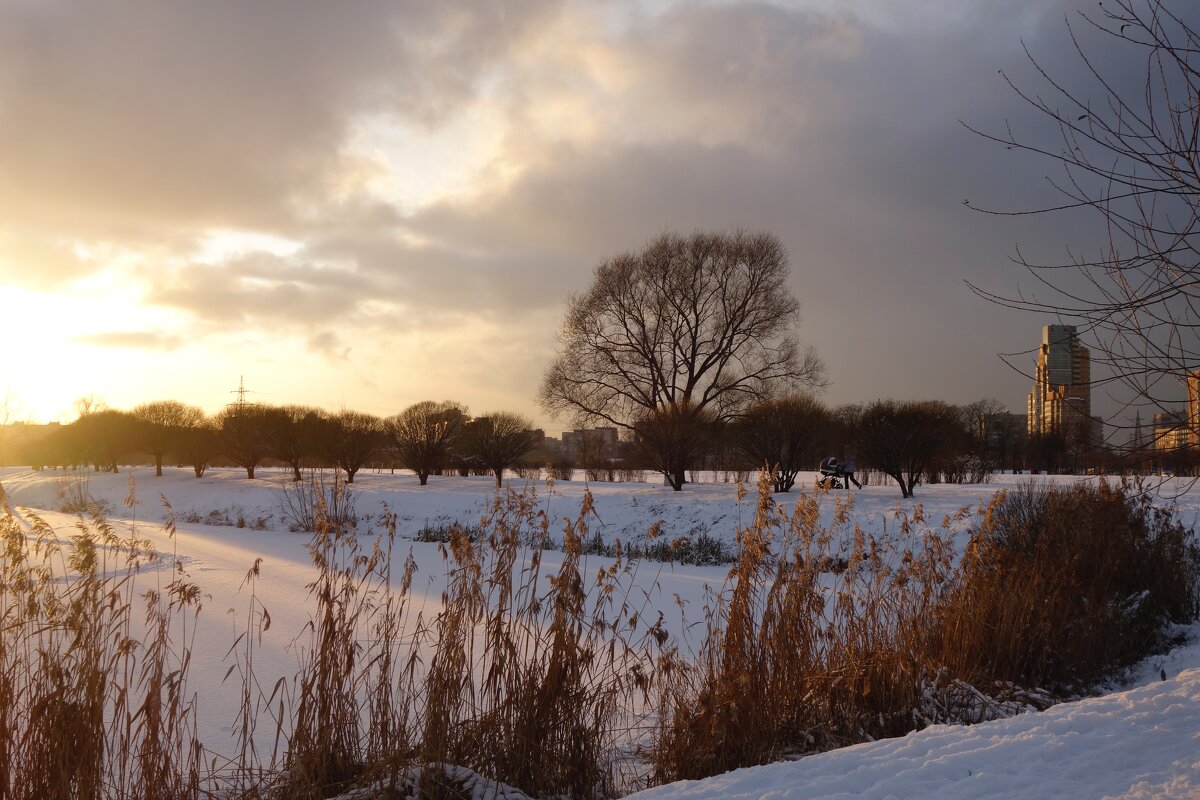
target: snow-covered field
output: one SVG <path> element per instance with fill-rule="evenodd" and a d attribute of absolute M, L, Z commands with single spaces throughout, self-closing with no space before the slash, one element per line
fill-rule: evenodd
<path fill-rule="evenodd" d="M 905 737 L 649 791 L 647 798 L 788 797 L 1200 797 L 1200 647 L 1188 646 L 1146 665 L 1125 691 L 1057 706 L 1045 712 L 967 728 L 939 726 Z M 243 580 L 256 559 L 263 559 L 255 596 L 269 611 L 273 622 L 255 656 L 255 670 L 263 684 L 296 671 L 298 655 L 295 643 L 310 618 L 305 588 L 315 574 L 305 549 L 307 535 L 290 532 L 283 496 L 289 476 L 265 469 L 251 482 L 238 470 L 212 470 L 199 480 L 186 470 L 169 469 L 158 479 L 149 468 L 114 475 L 86 473 L 86 491 L 106 506 L 111 520 L 123 529 L 133 527 L 163 553 L 175 552 L 207 596 L 195 642 L 191 688 L 199 697 L 199 737 L 214 751 L 232 750 L 232 730 L 240 687 L 224 681 L 229 646 L 245 627 L 249 598 Z M 434 477 L 422 488 L 411 474 L 360 473 L 352 488 L 362 535 L 378 530 L 386 507 L 398 517 L 399 557 L 411 554 L 417 565 L 416 603 L 432 611 L 438 606 L 445 583 L 445 564 L 437 544 L 410 541 L 421 528 L 477 523 L 496 492 L 491 478 Z M 732 542 L 736 528 L 754 516 L 754 486 L 739 503 L 734 483 L 695 484 L 678 493 L 654 484 L 591 484 L 597 514 L 588 524 L 606 540 L 638 541 L 658 521 L 666 537 L 707 535 Z M 978 510 L 998 488 L 1026 478 L 1004 477 L 989 485 L 919 487 L 916 500 L 901 500 L 897 488 L 870 486 L 854 493 L 854 521 L 879 539 L 898 541 L 921 530 L 904 531 L 901 521 L 923 510 L 928 528 L 948 527 L 961 551 L 974 516 L 954 517 L 963 508 Z M 664 612 L 668 630 L 687 647 L 698 634 L 707 593 L 722 586 L 727 569 L 644 562 L 632 580 L 650 608 Z M 74 515 L 60 512 L 63 473 L 0 469 L 0 481 L 19 514 L 37 513 L 65 536 L 77 522 Z M 539 503 L 553 521 L 577 516 L 585 487 L 582 482 L 536 483 Z M 1161 488 L 1176 498 L 1185 524 L 1194 524 L 1200 511 L 1200 489 L 1172 483 Z M 172 541 L 159 528 L 166 514 L 160 494 L 175 510 L 179 532 Z M 133 476 L 139 503 L 131 510 L 122 504 Z M 835 495 L 821 495 L 822 517 L 832 519 Z M 551 571 L 559 564 L 557 552 L 547 551 L 543 562 Z M 527 483 L 514 477 L 508 485 L 520 491 Z M 593 555 L 589 570 L 609 562 Z M 797 489 L 813 484 L 811 476 L 802 476 Z M 141 580 L 162 580 L 149 572 Z"/>

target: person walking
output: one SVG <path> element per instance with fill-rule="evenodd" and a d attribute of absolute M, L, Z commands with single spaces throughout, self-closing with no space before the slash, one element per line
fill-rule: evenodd
<path fill-rule="evenodd" d="M 861 489 L 862 485 L 855 477 L 855 464 L 854 457 L 852 454 L 844 457 L 841 466 L 841 473 L 847 482 L 846 487 L 848 488 L 850 482 L 853 482 L 857 489 Z"/>

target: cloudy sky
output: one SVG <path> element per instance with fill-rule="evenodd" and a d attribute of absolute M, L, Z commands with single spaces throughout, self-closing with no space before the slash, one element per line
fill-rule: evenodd
<path fill-rule="evenodd" d="M 1027 137 L 1052 135 L 1007 87 L 998 71 L 1038 90 L 1021 44 L 1069 79 L 1082 73 L 1070 52 L 1064 20 L 1096 5 L 1050 0 L 812 0 L 808 2 L 402 1 L 205 2 L 0 0 L 0 290 L 6 330 L 1 392 L 25 419 L 71 419 L 74 399 L 90 394 L 117 408 L 170 397 L 218 411 L 242 376 L 257 399 L 391 414 L 420 399 L 456 399 L 479 411 L 519 409 L 555 431 L 533 400 L 568 293 L 586 288 L 595 264 L 667 230 L 754 228 L 776 233 L 790 250 L 792 286 L 803 306 L 800 334 L 827 361 L 830 403 L 927 396 L 962 403 L 990 395 L 1019 410 L 1029 383 L 995 355 L 1035 347 L 1045 321 L 978 301 L 963 281 L 1007 292 L 1023 279 L 1009 261 L 1017 246 L 1058 254 L 1084 230 L 1061 218 L 998 219 L 964 207 L 1031 208 L 1055 200 L 1043 177 L 1054 168 L 984 141 L 960 124 L 1000 131 L 1007 122 Z"/>

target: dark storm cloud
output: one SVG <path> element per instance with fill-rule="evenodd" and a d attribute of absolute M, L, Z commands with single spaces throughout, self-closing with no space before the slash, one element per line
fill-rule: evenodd
<path fill-rule="evenodd" d="M 986 206 L 1023 209 L 1052 205 L 1043 176 L 1053 168 L 987 142 L 963 128 L 959 120 L 1000 131 L 1010 122 L 1036 138 L 1054 135 L 1001 80 L 1001 67 L 1025 81 L 1033 77 L 1020 48 L 1021 39 L 1056 73 L 1080 81 L 1085 72 L 1066 47 L 1065 4 L 984 4 L 952 29 L 888 30 L 850 17 L 828 17 L 758 4 L 680 6 L 628 38 L 626 56 L 641 69 L 640 104 L 629 109 L 628 125 L 637 128 L 636 112 L 683 119 L 697 127 L 655 140 L 541 147 L 538 163 L 502 194 L 428 208 L 408 221 L 414 230 L 440 242 L 466 243 L 489 256 L 474 263 L 449 251 L 434 261 L 454 268 L 421 270 L 424 291 L 441 303 L 475 285 L 497 304 L 552 305 L 587 285 L 590 268 L 604 257 L 635 247 L 664 229 L 753 227 L 777 232 L 792 252 L 795 291 L 805 304 L 804 334 L 829 361 L 835 399 L 861 399 L 884 395 L 937 396 L 963 401 L 993 393 L 1018 406 L 1024 386 L 993 354 L 1035 346 L 1043 320 L 1016 316 L 978 300 L 962 281 L 1012 288 L 1019 276 L 1007 261 L 1015 245 L 1062 253 L 1067 245 L 1103 240 L 1087 218 L 1034 218 L 1013 223 L 964 208 L 966 197 Z M 1099 50 L 1099 60 L 1120 72 L 1120 53 Z"/>

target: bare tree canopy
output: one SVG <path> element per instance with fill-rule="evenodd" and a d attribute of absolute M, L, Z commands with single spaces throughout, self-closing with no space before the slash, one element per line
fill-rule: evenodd
<path fill-rule="evenodd" d="M 600 420 L 629 429 L 649 413 L 671 408 L 690 408 L 725 420 L 749 403 L 767 397 L 782 387 L 816 387 L 823 384 L 823 365 L 812 350 L 802 350 L 793 335 L 800 305 L 787 286 L 788 256 L 776 236 L 740 231 L 732 233 L 663 234 L 639 252 L 619 255 L 598 265 L 591 288 L 569 300 L 559 338 L 560 347 L 543 380 L 539 400 L 547 411 L 581 420 Z"/>
<path fill-rule="evenodd" d="M 384 422 L 390 445 L 404 466 L 415 471 L 421 485 L 425 486 L 431 473 L 440 474 L 449 458 L 451 449 L 467 421 L 467 408 L 459 403 L 448 401 L 439 402 L 423 401 L 415 404 Z"/>
<path fill-rule="evenodd" d="M 983 297 L 1011 307 L 1038 312 L 1077 324 L 1093 349 L 1093 362 L 1100 363 L 1139 401 L 1158 405 L 1178 398 L 1180 379 L 1200 367 L 1200 216 L 1200 16 L 1195 3 L 1154 0 L 1111 0 L 1068 27 L 1085 76 L 1069 85 L 1028 55 L 1044 84 L 1035 88 L 1008 84 L 1058 130 L 1058 146 L 1039 144 L 1008 131 L 1001 135 L 975 131 L 1007 148 L 1034 154 L 1062 168 L 1049 179 L 1062 198 L 1048 208 L 990 214 L 1021 215 L 1091 210 L 1105 226 L 1107 235 L 1087 254 L 1045 263 L 1018 253 L 1015 259 L 1032 273 L 1032 285 L 1013 297 L 973 287 Z M 1105 64 L 1127 64 L 1132 55 L 1145 67 L 1136 77 Z"/>
<path fill-rule="evenodd" d="M 818 460 L 817 447 L 828 441 L 834 420 L 828 409 L 811 395 L 797 394 L 769 400 L 756 404 L 737 420 L 735 431 L 735 446 L 754 466 L 771 470 L 774 491 L 780 493 L 789 491 L 801 469 Z"/>
<path fill-rule="evenodd" d="M 957 439 L 962 431 L 960 410 L 941 401 L 911 401 L 879 400 L 868 405 L 859 417 L 857 443 L 860 458 L 866 465 L 895 479 L 904 498 L 911 497 L 916 486 L 935 463 Z"/>
<path fill-rule="evenodd" d="M 205 417 L 202 409 L 172 400 L 146 402 L 134 408 L 131 413 L 136 425 L 136 436 L 139 446 L 155 458 L 156 477 L 161 477 L 164 456 L 178 441 L 178 431 L 197 427 Z"/>
<path fill-rule="evenodd" d="M 518 414 L 506 412 L 498 412 L 469 421 L 462 433 L 461 441 L 464 452 L 475 459 L 494 474 L 497 488 L 502 487 L 504 470 L 514 465 L 541 442 L 530 420 Z"/>

